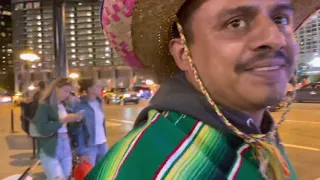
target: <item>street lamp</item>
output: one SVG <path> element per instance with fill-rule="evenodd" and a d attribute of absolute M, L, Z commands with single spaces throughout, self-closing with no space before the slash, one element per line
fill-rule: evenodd
<path fill-rule="evenodd" d="M 146 80 L 146 85 L 153 85 L 154 83 L 154 81 L 152 80 Z"/>
<path fill-rule="evenodd" d="M 41 58 L 37 55 L 33 53 L 23 53 L 21 54 L 20 55 L 20 59 L 25 60 L 23 61 L 28 61 L 33 62 L 40 59 Z"/>
<path fill-rule="evenodd" d="M 311 65 L 313 67 L 320 67 L 320 57 L 315 57 L 312 61 L 307 64 Z"/>
<path fill-rule="evenodd" d="M 78 79 L 79 78 L 79 74 L 77 73 L 71 73 L 69 76 L 70 78 L 74 80 L 74 79 Z"/>
<path fill-rule="evenodd" d="M 26 74 L 25 79 L 26 77 L 25 82 L 25 88 L 23 89 L 27 90 L 31 90 L 33 88 L 30 86 L 29 88 L 29 86 L 30 82 L 29 75 L 30 75 L 29 73 L 29 69 L 30 63 L 41 59 L 40 58 L 38 55 L 31 52 L 25 52 L 21 54 L 20 55 L 20 59 L 26 62 L 24 67 L 23 70 L 24 70 Z M 31 87 L 31 89 L 30 88 Z"/>

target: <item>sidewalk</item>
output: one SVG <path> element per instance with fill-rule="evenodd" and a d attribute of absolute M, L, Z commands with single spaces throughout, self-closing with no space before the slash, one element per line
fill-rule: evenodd
<path fill-rule="evenodd" d="M 0 148 L 1 146 L 0 155 L 1 159 L 0 160 L 0 179 L 3 179 L 9 176 L 17 174 L 22 174 L 27 168 L 33 164 L 37 160 L 31 160 L 32 154 L 32 142 L 30 138 L 23 132 L 20 126 L 20 108 L 14 108 L 10 106 L 2 106 L 0 113 Z M 34 170 L 32 177 L 36 180 L 45 180 L 45 176 L 42 172 L 41 165 Z M 14 119 L 15 129 L 16 133 L 10 133 L 10 122 L 11 118 L 10 113 L 11 109 L 14 109 Z"/>
<path fill-rule="evenodd" d="M 33 164 L 37 160 L 31 160 L 30 157 L 32 157 L 32 142 L 30 138 L 25 134 L 21 128 L 20 115 L 20 108 L 15 107 L 10 104 L 0 104 L 0 148 L 1 146 L 0 155 L 0 180 L 9 176 L 23 173 L 27 168 Z M 109 148 L 116 142 L 124 136 L 131 129 L 133 124 L 123 123 L 116 121 L 107 121 L 106 126 L 108 133 L 108 142 Z M 41 166 L 38 166 L 33 173 L 32 177 L 36 180 L 45 180 L 46 178 L 42 171 Z M 14 111 L 14 129 L 17 133 L 11 133 L 11 117 L 10 112 L 12 108 Z"/>

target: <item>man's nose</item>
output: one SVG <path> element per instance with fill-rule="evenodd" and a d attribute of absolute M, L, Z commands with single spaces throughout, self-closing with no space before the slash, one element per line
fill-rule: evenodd
<path fill-rule="evenodd" d="M 284 32 L 283 25 L 279 25 L 274 22 L 271 18 L 266 15 L 262 15 L 258 18 L 257 22 L 253 28 L 252 33 L 249 44 L 250 48 L 254 51 L 259 51 L 263 50 L 276 51 L 286 46 L 286 40 Z"/>

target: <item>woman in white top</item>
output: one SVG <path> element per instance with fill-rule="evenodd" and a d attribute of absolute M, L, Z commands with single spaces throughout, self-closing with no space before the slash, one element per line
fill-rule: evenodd
<path fill-rule="evenodd" d="M 105 115 L 102 106 L 102 101 L 100 95 L 103 87 L 92 79 L 83 79 L 79 81 L 80 89 L 80 93 L 83 93 L 84 95 L 80 97 L 80 103 L 75 106 L 76 111 L 84 111 L 84 117 L 82 122 L 82 126 L 78 129 L 76 137 L 77 137 L 77 146 L 78 144 L 77 153 L 79 156 L 81 161 L 86 161 L 90 163 L 94 166 L 98 162 L 100 161 L 102 157 L 106 154 L 107 150 L 107 143 L 105 121 Z"/>
<path fill-rule="evenodd" d="M 66 78 L 58 78 L 49 85 L 45 90 L 40 101 L 34 120 L 37 130 L 41 136 L 38 140 L 39 153 L 41 164 L 46 175 L 48 180 L 67 180 L 71 176 L 72 168 L 72 155 L 70 145 L 70 140 L 69 140 L 67 124 L 80 121 L 82 118 L 82 114 L 68 114 L 65 107 L 64 102 L 70 95 L 71 89 L 71 81 Z"/>

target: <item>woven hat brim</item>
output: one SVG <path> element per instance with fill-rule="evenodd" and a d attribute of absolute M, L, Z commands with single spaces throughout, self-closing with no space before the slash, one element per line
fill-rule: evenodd
<path fill-rule="evenodd" d="M 172 37 L 172 25 L 175 20 L 176 14 L 185 1 L 186 0 L 167 0 L 165 4 L 163 1 L 143 0 L 136 0 L 133 15 L 131 28 L 133 49 L 136 55 L 143 65 L 157 75 L 157 77 L 161 80 L 165 79 L 175 74 L 179 70 L 175 63 L 173 58 L 170 54 L 168 44 Z M 293 4 L 295 11 L 294 24 L 294 28 L 298 29 L 309 16 L 320 9 L 320 0 L 293 0 Z"/>

